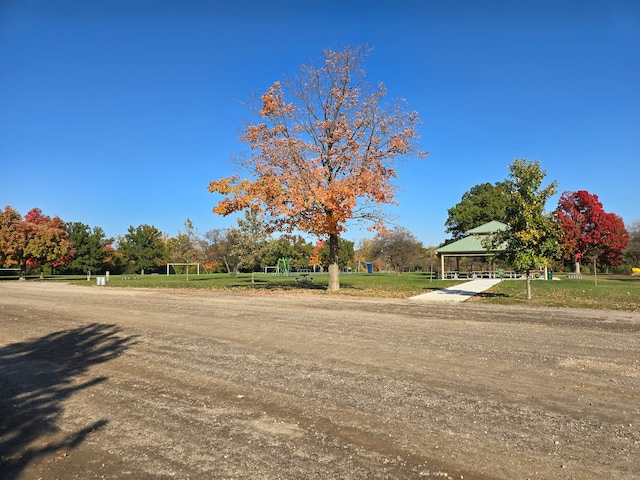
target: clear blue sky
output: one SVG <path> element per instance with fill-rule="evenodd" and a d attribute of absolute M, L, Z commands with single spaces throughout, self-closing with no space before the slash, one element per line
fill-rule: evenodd
<path fill-rule="evenodd" d="M 130 225 L 150 224 L 173 236 L 189 217 L 201 231 L 235 225 L 235 220 L 210 213 L 218 198 L 207 192 L 208 181 L 233 173 L 232 157 L 245 149 L 236 139 L 249 112 L 242 103 L 321 54 L 322 50 L 366 43 L 374 48 L 366 63 L 369 80 L 386 84 L 390 97 L 405 98 L 422 119 L 420 147 L 431 152 L 426 160 L 409 162 L 399 171 L 400 205 L 389 211 L 426 245 L 436 245 L 448 237 L 443 231 L 447 213 L 473 185 L 504 180 L 515 157 L 540 161 L 549 181 L 558 180 L 560 191 L 584 189 L 599 196 L 606 210 L 621 215 L 627 224 L 640 218 L 640 3 L 636 0 L 514 0 L 510 1 L 440 0 L 291 0 L 222 2 L 198 0 L 0 0 L 0 209 L 9 204 L 24 214 L 34 206 L 63 219 L 102 227 L 109 237 L 125 233 Z M 353 229 L 345 237 L 354 240 L 370 235 Z"/>

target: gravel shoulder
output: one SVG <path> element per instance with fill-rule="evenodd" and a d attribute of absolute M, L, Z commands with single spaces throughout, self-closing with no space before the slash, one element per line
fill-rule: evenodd
<path fill-rule="evenodd" d="M 477 303 L 451 304 L 320 295 L 250 295 L 219 292 L 83 287 L 45 282 L 0 282 L 0 479 L 204 479 L 407 479 L 422 478 L 503 479 L 640 479 L 640 314 L 631 312 L 494 306 Z"/>

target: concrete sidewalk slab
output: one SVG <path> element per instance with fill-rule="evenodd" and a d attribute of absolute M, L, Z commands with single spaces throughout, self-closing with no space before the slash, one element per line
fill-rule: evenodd
<path fill-rule="evenodd" d="M 501 281 L 500 279 L 478 279 L 436 291 L 418 295 L 410 298 L 412 300 L 432 302 L 461 302 L 466 300 L 471 297 L 487 290 Z"/>

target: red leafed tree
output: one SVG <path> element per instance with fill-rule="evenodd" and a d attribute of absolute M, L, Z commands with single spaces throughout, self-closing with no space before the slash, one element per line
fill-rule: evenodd
<path fill-rule="evenodd" d="M 226 215 L 249 208 L 262 217 L 268 230 L 290 231 L 299 230 L 329 241 L 329 291 L 339 290 L 338 241 L 348 221 L 366 221 L 373 229 L 384 230 L 383 204 L 395 204 L 392 181 L 396 178 L 395 163 L 399 157 L 413 154 L 421 158 L 427 154 L 416 147 L 418 120 L 417 112 L 405 112 L 403 102 L 384 103 L 386 91 L 382 83 L 374 88 L 367 83 L 362 63 L 368 52 L 367 47 L 357 47 L 338 52 L 326 50 L 321 66 L 303 66 L 296 77 L 283 83 L 275 82 L 261 98 L 261 108 L 256 112 L 260 121 L 247 126 L 241 139 L 250 146 L 250 156 L 240 164 L 248 174 L 245 179 L 238 175 L 213 181 L 209 184 L 209 190 L 226 196 L 213 209 L 214 213 Z"/>
<path fill-rule="evenodd" d="M 575 260 L 576 273 L 580 274 L 580 263 L 584 260 L 596 261 L 603 265 L 614 266 L 622 263 L 623 251 L 629 240 L 629 235 L 624 225 L 622 218 L 615 214 L 605 212 L 597 195 L 581 190 L 575 192 L 566 191 L 561 196 L 556 212 L 561 231 L 560 240 L 562 244 L 565 258 Z"/>
<path fill-rule="evenodd" d="M 26 266 L 40 267 L 41 279 L 44 275 L 43 266 L 48 263 L 59 265 L 70 260 L 71 248 L 64 222 L 58 216 L 52 217 L 43 215 L 41 210 L 37 208 L 32 209 L 22 218 L 19 213 L 8 205 L 0 216 L 0 249 L 3 253 L 0 259 L 6 265 L 18 265 L 20 269 L 20 279 L 26 279 Z"/>

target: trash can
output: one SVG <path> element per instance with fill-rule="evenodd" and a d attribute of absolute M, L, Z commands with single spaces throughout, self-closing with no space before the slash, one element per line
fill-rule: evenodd
<path fill-rule="evenodd" d="M 547 280 L 553 280 L 553 272 L 552 270 L 548 270 L 547 275 Z"/>
<path fill-rule="evenodd" d="M 104 286 L 107 284 L 106 281 L 106 277 L 97 277 L 96 280 L 96 285 L 100 286 Z"/>

